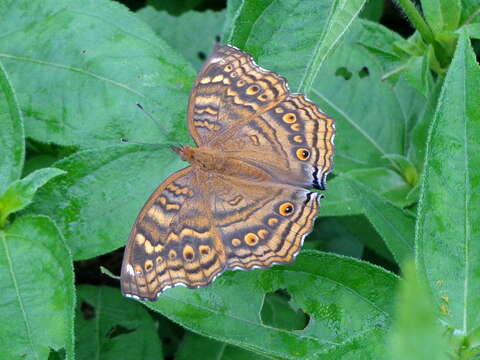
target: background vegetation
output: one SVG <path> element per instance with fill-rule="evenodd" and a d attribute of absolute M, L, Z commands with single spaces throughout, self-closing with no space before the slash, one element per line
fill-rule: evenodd
<path fill-rule="evenodd" d="M 476 57 L 480 35 L 480 0 L 432 0 L 391 2 L 356 0 L 231 0 L 226 3 L 202 0 L 130 2 L 125 5 L 108 0 L 0 0 L 0 353 L 7 359 L 201 359 L 474 359 L 480 356 L 480 69 Z M 190 144 L 185 118 L 188 95 L 197 71 L 217 40 L 232 44 L 251 53 L 260 65 L 288 77 L 291 90 L 304 93 L 337 121 L 335 166 L 316 226 L 294 264 L 249 272 L 227 272 L 206 290 L 171 289 L 155 303 L 143 303 L 121 297 L 116 280 L 100 272 L 101 265 L 118 275 L 124 245 L 135 216 L 147 197 L 166 176 L 185 165 L 168 148 L 120 143 L 122 137 L 149 143 L 175 141 Z M 162 124 L 162 131 L 136 107 L 137 101 Z"/>

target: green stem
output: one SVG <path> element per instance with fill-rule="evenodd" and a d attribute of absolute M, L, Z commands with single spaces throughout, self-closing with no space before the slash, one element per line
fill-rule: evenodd
<path fill-rule="evenodd" d="M 435 41 L 434 35 L 428 24 L 425 21 L 414 4 L 409 0 L 397 0 L 400 6 L 408 18 L 413 24 L 422 37 L 423 40 L 428 44 L 433 44 Z"/>

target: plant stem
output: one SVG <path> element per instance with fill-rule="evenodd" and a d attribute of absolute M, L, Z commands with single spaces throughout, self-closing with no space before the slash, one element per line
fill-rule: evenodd
<path fill-rule="evenodd" d="M 428 44 L 433 44 L 435 41 L 434 35 L 428 24 L 425 21 L 413 3 L 409 0 L 398 0 L 398 3 L 407 17 L 412 23 L 422 37 L 423 40 Z"/>

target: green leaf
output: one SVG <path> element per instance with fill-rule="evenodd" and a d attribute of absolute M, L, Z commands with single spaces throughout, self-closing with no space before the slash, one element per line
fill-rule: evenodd
<path fill-rule="evenodd" d="M 38 189 L 54 177 L 65 173 L 64 171 L 54 168 L 45 168 L 35 171 L 24 178 L 11 183 L 4 193 L 0 195 L 0 228 L 5 226 L 7 218 L 10 214 L 18 211 L 28 206 L 33 200 L 33 198 Z"/>
<path fill-rule="evenodd" d="M 181 143 L 186 137 L 185 111 L 189 92 L 195 73 L 191 65 L 179 56 L 144 23 L 119 3 L 105 0 L 87 0 L 80 2 L 72 0 L 45 0 L 40 3 L 27 0 L 5 0 L 0 3 L 0 12 L 4 21 L 0 22 L 0 59 L 3 63 L 12 85 L 16 89 L 19 105 L 24 113 L 26 134 L 37 141 L 84 148 L 114 144 L 124 137 L 145 142 L 156 142 L 173 137 Z M 162 130 L 137 108 L 137 101 L 162 124 Z"/>
<path fill-rule="evenodd" d="M 476 39 L 480 39 L 480 23 L 476 23 L 472 24 L 468 24 L 463 26 L 459 29 L 455 32 L 459 34 L 463 33 L 467 36 Z M 479 10 L 479 15 L 480 13 L 480 8 Z"/>
<path fill-rule="evenodd" d="M 342 37 L 362 8 L 366 0 L 307 0 L 281 1 L 269 0 L 261 2 L 250 0 L 245 0 L 237 16 L 229 42 L 252 54 L 263 67 L 277 72 L 288 79 L 290 88 L 296 91 L 309 93 L 310 88 L 318 73 L 320 67 L 332 50 Z"/>
<path fill-rule="evenodd" d="M 58 168 L 67 171 L 66 175 L 52 181 L 38 193 L 34 204 L 30 207 L 29 211 L 46 214 L 53 218 L 62 230 L 75 260 L 90 258 L 113 250 L 125 244 L 136 216 L 150 195 L 161 182 L 169 175 L 182 167 L 183 163 L 175 153 L 169 149 L 150 146 L 124 144 L 95 150 L 88 150 L 77 153 L 54 164 Z"/>
<path fill-rule="evenodd" d="M 385 168 L 375 168 L 371 169 L 366 169 L 352 170 L 346 174 L 367 185 L 376 193 L 383 196 L 397 205 L 402 207 L 411 204 L 405 201 L 407 194 L 411 191 L 411 186 L 407 184 L 403 177 L 396 172 Z M 321 216 L 337 216 L 361 214 L 363 211 L 362 205 L 358 203 L 357 199 L 350 194 L 348 184 L 343 176 L 337 176 L 328 181 L 328 189 L 325 194 L 325 198 L 321 200 L 321 207 L 320 212 Z"/>
<path fill-rule="evenodd" d="M 462 18 L 461 23 L 463 24 L 476 23 L 480 22 L 480 0 L 461 0 L 462 4 Z"/>
<path fill-rule="evenodd" d="M 226 43 L 230 40 L 230 34 L 232 33 L 235 19 L 240 13 L 242 7 L 244 3 L 244 0 L 228 0 L 226 8 L 225 20 L 223 30 L 222 41 Z"/>
<path fill-rule="evenodd" d="M 2 318 L 0 325 L 0 348 L 5 359 L 46 359 L 51 349 L 57 350 L 64 348 L 68 359 L 74 359 L 73 342 L 73 321 L 75 296 L 73 282 L 73 272 L 71 256 L 58 229 L 50 219 L 44 216 L 24 216 L 18 219 L 8 228 L 0 231 L 0 298 L 0 311 Z"/>
<path fill-rule="evenodd" d="M 265 357 L 261 355 L 221 342 L 189 332 L 186 335 L 175 357 L 176 360 L 188 360 L 198 358 L 200 353 L 202 360 L 261 360 L 272 359 L 269 357 Z"/>
<path fill-rule="evenodd" d="M 150 308 L 161 313 L 186 328 L 203 335 L 265 355 L 294 359 L 318 357 L 324 351 L 343 351 L 347 348 L 352 352 L 366 356 L 363 347 L 374 334 L 384 334 L 390 322 L 392 307 L 392 299 L 390 295 L 397 282 L 397 278 L 392 274 L 372 265 L 354 259 L 311 251 L 304 251 L 298 257 L 294 264 L 287 266 L 276 266 L 271 269 L 248 272 L 227 272 L 208 288 L 192 290 L 183 288 L 174 288 L 161 295 L 155 303 L 145 303 Z M 310 319 L 305 329 L 292 331 L 277 328 L 263 324 L 260 317 L 260 312 L 265 294 L 282 288 L 290 294 L 292 305 L 309 315 Z M 349 348 L 351 342 L 355 342 L 354 348 Z"/>
<path fill-rule="evenodd" d="M 402 155 L 394 154 L 389 154 L 384 157 L 393 160 L 397 164 L 401 171 L 401 173 L 406 182 L 413 187 L 417 185 L 419 180 L 418 178 L 419 176 L 418 172 L 414 164 L 406 157 Z"/>
<path fill-rule="evenodd" d="M 16 97 L 16 93 L 14 89 L 7 73 L 1 61 L 0 62 L 0 154 L 0 195 L 10 183 L 20 178 L 24 161 L 25 149 L 23 122 L 19 105 Z"/>
<path fill-rule="evenodd" d="M 397 300 L 395 320 L 392 326 L 392 331 L 389 338 L 388 355 L 385 359 L 398 360 L 416 360 L 433 359 L 437 360 L 448 359 L 452 358 L 447 356 L 446 339 L 442 338 L 442 332 L 438 320 L 438 315 L 426 285 L 422 279 L 417 277 L 414 263 L 411 261 L 403 263 L 405 280 L 400 283 Z"/>
<path fill-rule="evenodd" d="M 343 43 L 323 65 L 311 94 L 311 99 L 317 103 L 324 111 L 336 120 L 337 135 L 336 139 L 335 172 L 345 172 L 355 168 L 389 167 L 399 170 L 397 165 L 392 161 L 385 158 L 386 154 L 406 154 L 406 136 L 410 123 L 410 110 L 404 110 L 403 103 L 411 104 L 421 99 L 417 91 L 403 82 L 399 82 L 394 86 L 381 80 L 384 70 L 382 63 L 372 56 L 358 41 L 370 37 L 374 38 L 380 35 L 376 32 L 372 32 L 369 21 L 357 20 Z"/>
<path fill-rule="evenodd" d="M 480 163 L 480 105 L 478 88 L 480 88 L 480 70 L 474 54 L 467 38 L 462 36 L 459 40 L 456 52 L 444 83 L 437 110 L 430 130 L 419 208 L 416 239 L 417 257 L 421 268 L 432 290 L 435 302 L 439 306 L 443 305 L 444 320 L 460 334 L 466 336 L 480 325 L 480 179 L 479 175 Z M 442 299 L 449 299 L 447 304 L 442 303 Z"/>
<path fill-rule="evenodd" d="M 137 12 L 138 16 L 144 21 L 151 26 L 158 36 L 164 40 L 174 49 L 192 64 L 195 69 L 200 69 L 205 59 L 211 53 L 216 42 L 216 36 L 220 36 L 222 33 L 223 24 L 225 20 L 225 11 L 216 12 L 214 11 L 192 11 L 186 12 L 177 17 L 164 12 L 157 11 L 152 7 L 146 7 Z"/>
<path fill-rule="evenodd" d="M 378 195 L 368 187 L 355 180 L 347 175 L 343 175 L 348 183 L 352 196 L 357 198 L 358 203 L 363 207 L 363 211 L 377 231 L 381 235 L 387 246 L 399 265 L 414 255 L 415 219 L 406 213 L 400 208 L 391 203 L 384 198 Z"/>
<path fill-rule="evenodd" d="M 452 31 L 456 29 L 459 24 L 461 15 L 462 7 L 461 0 L 421 0 L 422 10 L 428 24 L 435 33 L 446 31 Z"/>
<path fill-rule="evenodd" d="M 440 94 L 443 83 L 443 79 L 439 78 L 436 82 L 427 99 L 426 105 L 423 110 L 418 116 L 418 119 L 412 129 L 409 138 L 408 157 L 414 164 L 418 174 L 421 174 L 423 169 L 425 158 L 425 153 L 429 129 L 437 107 Z"/>
<path fill-rule="evenodd" d="M 78 296 L 76 311 L 76 326 L 75 331 L 76 337 L 77 359 L 103 359 L 108 360 L 127 359 L 152 360 L 163 359 L 161 342 L 156 332 L 154 321 L 143 307 L 122 297 L 118 289 L 102 286 L 96 287 L 88 285 L 82 285 L 77 288 Z"/>

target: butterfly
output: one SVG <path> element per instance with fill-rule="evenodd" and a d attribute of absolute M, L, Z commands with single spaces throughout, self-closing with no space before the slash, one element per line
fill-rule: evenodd
<path fill-rule="evenodd" d="M 213 282 L 218 275 L 229 269 L 248 270 L 292 262 L 300 250 L 304 239 L 311 231 L 319 209 L 320 194 L 306 188 L 325 189 L 326 178 L 332 167 L 334 148 L 333 142 L 335 131 L 334 121 L 303 95 L 290 92 L 285 78 L 258 66 L 250 55 L 230 45 L 217 46 L 201 70 L 191 91 L 188 107 L 188 125 L 190 133 L 198 147 L 171 147 L 189 166 L 168 177 L 150 197 L 140 212 L 132 228 L 124 255 L 121 274 L 121 289 L 125 296 L 145 300 L 156 300 L 161 293 L 173 286 L 196 288 L 204 287 Z"/>

